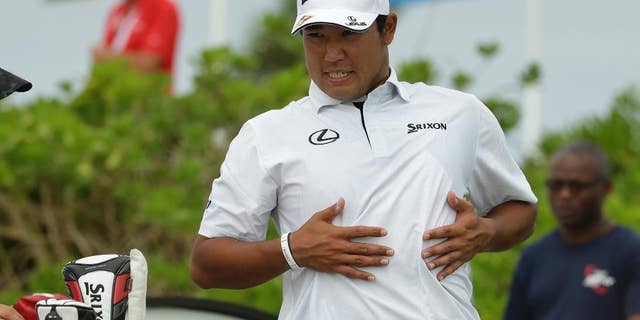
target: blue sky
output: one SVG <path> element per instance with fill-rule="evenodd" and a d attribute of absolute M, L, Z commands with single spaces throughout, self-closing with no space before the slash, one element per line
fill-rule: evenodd
<path fill-rule="evenodd" d="M 541 88 L 541 125 L 544 130 L 558 129 L 589 116 L 605 112 L 615 94 L 633 83 L 640 84 L 640 21 L 640 0 L 587 1 L 581 0 L 540 0 L 540 56 L 544 74 Z M 434 60 L 443 77 L 457 70 L 471 71 L 478 79 L 470 91 L 482 97 L 495 93 L 521 100 L 521 92 L 515 87 L 517 72 L 528 63 L 527 0 L 442 0 L 412 3 L 398 7 L 399 29 L 390 51 L 392 65 L 398 66 L 401 62 L 425 56 Z M 0 14 L 0 27 L 3 32 L 3 44 L 0 53 L 0 66 L 33 81 L 34 89 L 27 94 L 15 94 L 9 98 L 18 103 L 38 96 L 58 94 L 56 83 L 66 79 L 81 85 L 90 67 L 90 49 L 100 38 L 107 11 L 117 0 L 54 1 L 38 0 L 6 1 Z M 176 88 L 178 93 L 186 92 L 191 88 L 192 61 L 199 50 L 212 43 L 210 1 L 200 0 L 175 0 L 180 9 L 183 23 L 176 63 Z M 225 2 L 223 20 L 215 22 L 222 27 L 222 34 L 237 51 L 246 48 L 249 35 L 264 11 L 277 9 L 279 2 L 274 0 L 236 0 Z M 502 50 L 492 62 L 486 64 L 475 53 L 475 47 L 479 42 L 499 42 Z"/>

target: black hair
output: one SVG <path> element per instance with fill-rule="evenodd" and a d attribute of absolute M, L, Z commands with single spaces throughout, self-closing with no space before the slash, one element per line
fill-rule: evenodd
<path fill-rule="evenodd" d="M 384 33 L 384 29 L 387 19 L 388 15 L 378 15 L 375 21 L 377 25 L 377 28 L 380 34 L 382 34 Z"/>

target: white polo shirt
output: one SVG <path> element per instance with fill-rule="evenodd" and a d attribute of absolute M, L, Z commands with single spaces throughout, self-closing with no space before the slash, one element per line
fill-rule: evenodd
<path fill-rule="evenodd" d="M 472 286 L 467 263 L 440 283 L 435 277 L 441 268 L 430 271 L 421 257 L 421 250 L 436 243 L 422 240 L 424 230 L 453 223 L 456 214 L 446 203 L 447 192 L 452 189 L 460 196 L 470 192 L 472 202 L 479 213 L 484 214 L 497 205 L 510 200 L 537 201 L 521 171 L 509 153 L 502 130 L 493 114 L 474 96 L 445 88 L 399 82 L 393 69 L 389 80 L 368 95 L 362 112 L 351 103 L 342 103 L 326 95 L 312 81 L 308 96 L 292 103 L 282 109 L 269 111 L 246 122 L 230 146 L 220 171 L 222 175 L 213 182 L 209 205 L 204 213 L 199 232 L 204 237 L 231 237 L 246 241 L 265 240 L 269 218 L 273 218 L 280 233 L 297 230 L 315 213 L 333 204 L 342 196 L 345 200 L 345 210 L 332 223 L 341 226 L 380 226 L 388 229 L 388 235 L 381 238 L 366 238 L 359 241 L 381 244 L 396 249 L 388 266 L 363 268 L 377 276 L 372 282 L 348 278 L 340 274 L 319 272 L 305 268 L 283 273 L 283 301 L 279 319 L 480 319 L 472 303 Z"/>

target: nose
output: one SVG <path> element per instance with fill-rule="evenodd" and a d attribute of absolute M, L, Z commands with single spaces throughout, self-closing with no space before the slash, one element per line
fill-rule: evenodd
<path fill-rule="evenodd" d="M 562 199 L 566 199 L 571 197 L 572 195 L 571 189 L 570 189 L 569 185 L 565 183 L 566 184 L 562 184 L 557 192 L 558 197 Z"/>
<path fill-rule="evenodd" d="M 325 61 L 330 62 L 334 62 L 339 61 L 344 59 L 345 55 L 344 47 L 342 41 L 334 39 L 329 39 L 326 43 L 325 53 L 324 57 Z"/>

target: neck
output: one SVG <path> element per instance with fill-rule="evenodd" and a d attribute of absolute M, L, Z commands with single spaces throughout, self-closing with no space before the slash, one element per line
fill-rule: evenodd
<path fill-rule="evenodd" d="M 603 218 L 597 222 L 591 225 L 579 228 L 568 228 L 560 225 L 560 233 L 563 240 L 568 243 L 573 244 L 580 244 L 589 242 L 597 238 L 610 232 L 614 225 L 609 221 Z"/>

